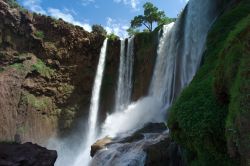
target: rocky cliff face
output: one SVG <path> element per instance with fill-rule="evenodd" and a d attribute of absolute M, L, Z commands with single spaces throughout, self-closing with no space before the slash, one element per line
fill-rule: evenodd
<path fill-rule="evenodd" d="M 10 6 L 6 1 L 0 1 L 0 97 L 0 140 L 14 140 L 15 135 L 20 136 L 22 141 L 31 141 L 41 143 L 48 138 L 57 133 L 62 134 L 76 122 L 76 117 L 87 116 L 93 80 L 95 75 L 96 66 L 98 62 L 99 54 L 104 37 L 84 31 L 81 27 L 74 26 L 61 20 L 54 20 L 52 18 L 30 13 Z"/>
<path fill-rule="evenodd" d="M 148 90 L 150 85 L 152 76 L 153 74 L 154 66 L 156 59 L 157 55 L 158 37 L 158 31 L 155 31 L 151 33 L 141 33 L 135 36 L 135 44 L 134 53 L 135 57 L 134 70 L 133 87 L 132 96 L 132 100 L 135 101 L 148 94 Z"/>
<path fill-rule="evenodd" d="M 52 18 L 28 12 L 17 7 L 13 7 L 8 4 L 7 1 L 0 1 L 0 141 L 35 142 L 41 144 L 45 144 L 47 140 L 53 136 L 64 136 L 74 129 L 78 127 L 78 120 L 87 119 L 92 89 L 93 84 L 100 51 L 104 37 L 84 31 L 81 27 L 71 25 L 61 20 L 56 20 Z M 158 33 L 144 33 L 135 37 L 135 44 L 134 53 L 135 57 L 133 84 L 132 100 L 135 101 L 146 95 L 148 90 L 153 71 L 156 54 Z M 105 118 L 107 112 L 112 112 L 116 93 L 120 54 L 120 40 L 110 40 L 108 44 L 106 64 L 101 91 L 101 97 L 99 123 L 101 123 Z M 170 160 L 171 155 L 170 152 L 165 154 L 164 150 L 155 150 L 162 146 L 169 147 L 171 142 L 168 136 L 164 140 L 156 143 L 158 144 L 144 146 L 144 150 L 149 154 L 146 160 L 147 165 L 160 165 L 160 161 L 169 162 L 179 162 Z M 0 162 L 13 164 L 13 162 L 22 164 L 24 162 L 31 165 L 38 161 L 43 164 L 41 160 L 44 155 L 36 146 L 38 152 L 32 149 L 32 145 L 26 143 L 23 147 L 35 153 L 31 161 L 25 158 L 25 160 L 20 160 L 21 152 L 17 151 L 17 156 L 9 154 L 9 158 Z M 14 151 L 21 146 L 0 146 L 0 151 L 7 152 L 6 148 Z M 55 155 L 53 155 L 50 163 L 44 165 L 53 165 L 55 159 Z"/>
<path fill-rule="evenodd" d="M 101 100 L 100 101 L 100 112 L 99 123 L 101 123 L 105 120 L 106 116 L 107 113 L 111 113 L 112 112 L 114 108 L 113 107 L 115 103 L 116 92 L 117 88 L 117 83 L 119 74 L 120 54 L 120 40 L 115 39 L 117 40 L 109 40 L 108 43 L 107 54 L 106 59 L 106 63 L 104 72 L 102 85 L 100 95 Z"/>
<path fill-rule="evenodd" d="M 133 85 L 132 91 L 131 100 L 136 101 L 142 97 L 147 95 L 151 80 L 154 68 L 155 61 L 157 56 L 158 36 L 158 32 L 156 31 L 151 33 L 140 33 L 135 35 L 134 42 L 134 61 L 133 70 L 132 87 Z M 100 124 L 105 118 L 107 113 L 111 113 L 114 111 L 114 107 L 118 80 L 119 73 L 120 57 L 120 47 L 121 43 L 120 40 L 109 40 L 107 52 L 106 66 L 105 69 L 104 74 L 101 91 L 100 110 Z M 126 48 L 128 44 L 128 41 L 126 38 L 125 44 Z"/>
<path fill-rule="evenodd" d="M 52 136 L 64 136 L 78 127 L 78 120 L 87 119 L 89 106 L 94 79 L 100 52 L 104 37 L 94 33 L 89 33 L 80 27 L 71 25 L 61 20 L 57 20 L 50 17 L 28 12 L 20 7 L 11 5 L 9 0 L 0 1 L 0 110 L 1 114 L 0 119 L 0 140 L 14 141 L 16 136 L 20 137 L 22 142 L 30 141 L 38 143 L 42 143 Z M 132 99 L 134 101 L 147 94 L 148 89 L 153 71 L 156 54 L 158 33 L 144 34 L 144 33 L 135 37 L 135 44 L 134 53 L 135 57 Z M 107 112 L 112 112 L 115 99 L 119 67 L 120 53 L 120 40 L 109 40 L 108 44 L 106 65 L 101 90 L 101 97 L 99 121 L 101 123 L 105 118 Z"/>

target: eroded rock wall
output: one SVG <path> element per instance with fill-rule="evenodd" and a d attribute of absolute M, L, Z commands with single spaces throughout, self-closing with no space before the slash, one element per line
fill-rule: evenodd
<path fill-rule="evenodd" d="M 78 117 L 87 116 L 96 67 L 98 62 L 100 50 L 104 37 L 96 34 L 89 33 L 80 27 L 74 26 L 61 20 L 57 20 L 44 16 L 30 13 L 19 8 L 14 8 L 4 1 L 0 1 L 0 97 L 0 110 L 1 114 L 0 119 L 0 140 L 6 140 L 13 141 L 15 136 L 20 136 L 22 141 L 30 141 L 42 143 L 50 137 L 54 135 L 67 133 L 68 129 L 72 128 L 76 122 Z"/>

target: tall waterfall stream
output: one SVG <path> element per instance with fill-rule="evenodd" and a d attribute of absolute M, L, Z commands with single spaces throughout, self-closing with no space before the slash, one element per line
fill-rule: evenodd
<path fill-rule="evenodd" d="M 107 44 L 107 40 L 104 41 L 103 47 L 101 52 L 92 95 L 89 119 L 89 132 L 84 136 L 88 139 L 84 141 L 84 146 L 79 146 L 80 149 L 75 156 L 70 156 L 75 159 L 73 166 L 80 166 L 89 165 L 90 159 L 89 155 L 90 145 L 100 138 L 106 136 L 115 137 L 122 133 L 127 133 L 136 129 L 149 122 L 164 122 L 167 114 L 167 110 L 176 98 L 187 85 L 191 82 L 201 63 L 202 57 L 205 47 L 207 34 L 211 25 L 219 13 L 218 4 L 215 0 L 190 0 L 182 15 L 177 20 L 175 23 L 171 23 L 163 27 L 162 33 L 159 33 L 159 43 L 157 51 L 157 57 L 153 74 L 149 90 L 147 96 L 131 103 L 132 84 L 132 80 L 134 61 L 134 37 L 128 39 L 127 50 L 125 48 L 125 42 L 121 40 L 120 63 L 119 69 L 118 88 L 116 92 L 115 110 L 113 114 L 108 115 L 104 123 L 101 127 L 101 133 L 97 135 L 96 130 L 101 83 L 102 81 L 102 75 L 105 65 L 105 59 Z M 129 161 L 136 160 L 138 165 L 143 165 L 145 158 L 145 153 L 138 148 L 144 142 L 139 142 L 131 148 L 127 148 L 124 152 L 116 161 L 116 165 L 126 165 Z M 117 152 L 116 149 L 122 147 L 115 145 L 99 154 L 101 161 L 99 165 L 110 165 L 111 160 L 105 161 L 107 156 Z M 63 160 L 58 160 L 57 165 L 71 165 L 73 164 Z M 155 141 L 148 136 L 144 141 Z M 59 159 L 60 157 L 60 149 L 59 151 Z"/>

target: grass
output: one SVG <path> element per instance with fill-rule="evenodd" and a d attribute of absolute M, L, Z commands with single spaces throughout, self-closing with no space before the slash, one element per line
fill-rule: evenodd
<path fill-rule="evenodd" d="M 249 100 L 250 82 L 248 77 L 249 69 L 249 49 L 247 43 L 249 36 L 249 4 L 246 0 L 241 2 L 238 6 L 221 16 L 216 22 L 208 36 L 207 45 L 207 49 L 204 55 L 204 63 L 191 83 L 182 93 L 178 99 L 170 109 L 170 115 L 168 121 L 168 125 L 171 130 L 171 137 L 177 142 L 185 148 L 188 153 L 186 156 L 189 165 L 239 165 L 239 158 L 230 159 L 227 153 L 231 147 L 226 145 L 229 141 L 250 153 L 250 149 L 245 148 L 249 139 L 249 134 L 240 133 L 245 136 L 241 139 L 238 132 L 243 130 L 236 124 L 240 124 L 243 120 L 243 116 L 250 118 Z M 243 152 L 241 157 L 244 158 Z"/>
<path fill-rule="evenodd" d="M 15 68 L 17 70 L 23 70 L 25 68 L 23 64 L 21 63 L 16 63 L 11 65 L 10 66 L 10 67 Z"/>
<path fill-rule="evenodd" d="M 44 37 L 44 32 L 43 31 L 39 31 L 39 30 L 35 32 L 34 35 L 38 38 L 43 39 Z"/>
<path fill-rule="evenodd" d="M 54 70 L 46 66 L 42 60 L 38 59 L 37 58 L 37 62 L 33 65 L 32 64 L 32 69 L 36 71 L 44 77 L 47 78 L 51 79 L 51 78 L 54 74 L 55 73 Z"/>
<path fill-rule="evenodd" d="M 47 97 L 37 97 L 32 94 L 28 93 L 24 93 L 22 97 L 22 101 L 26 102 L 28 104 L 34 108 L 38 110 L 45 110 L 50 109 L 51 105 L 52 107 L 52 102 L 51 98 Z"/>

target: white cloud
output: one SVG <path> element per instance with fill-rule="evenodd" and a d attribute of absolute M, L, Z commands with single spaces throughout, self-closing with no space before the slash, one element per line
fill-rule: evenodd
<path fill-rule="evenodd" d="M 91 30 L 91 26 L 87 23 L 83 23 L 79 21 L 75 20 L 75 18 L 70 13 L 66 11 L 62 11 L 58 9 L 52 8 L 48 8 L 48 14 L 58 19 L 59 18 L 60 18 L 66 21 L 75 25 L 77 25 L 83 27 L 86 31 L 90 32 Z"/>
<path fill-rule="evenodd" d="M 119 3 L 123 3 L 123 4 L 131 6 L 133 9 L 137 10 L 137 6 L 138 6 L 140 0 L 113 0 L 114 2 Z"/>
<path fill-rule="evenodd" d="M 73 9 L 69 9 L 65 7 L 63 9 L 64 12 L 70 13 L 74 15 L 78 15 L 76 11 Z"/>
<path fill-rule="evenodd" d="M 65 8 L 62 10 L 61 10 L 54 8 L 48 8 L 47 11 L 41 7 L 41 0 L 26 0 L 24 1 L 23 2 L 23 6 L 34 12 L 46 15 L 50 15 L 56 18 L 60 18 L 63 19 L 63 20 L 73 24 L 76 25 L 83 27 L 85 30 L 89 32 L 92 31 L 91 25 L 85 22 L 81 22 L 77 20 L 72 16 L 78 14 L 72 9 Z M 94 0 L 82 0 L 82 2 L 86 2 L 91 3 L 96 1 Z"/>
<path fill-rule="evenodd" d="M 24 1 L 23 2 L 23 6 L 34 12 L 42 14 L 46 14 L 46 11 L 42 8 L 40 4 L 41 4 L 41 0 L 26 0 Z"/>
<path fill-rule="evenodd" d="M 183 3 L 186 3 L 190 0 L 179 0 Z"/>
<path fill-rule="evenodd" d="M 94 3 L 96 1 L 94 0 L 81 0 L 81 4 L 84 6 L 86 6 L 90 4 L 90 3 Z"/>
<path fill-rule="evenodd" d="M 106 25 L 105 27 L 106 31 L 110 34 L 111 33 L 113 33 L 121 38 L 124 38 L 128 37 L 127 31 L 126 30 L 130 27 L 125 23 L 123 22 L 125 21 L 118 21 L 109 17 L 107 17 Z"/>

